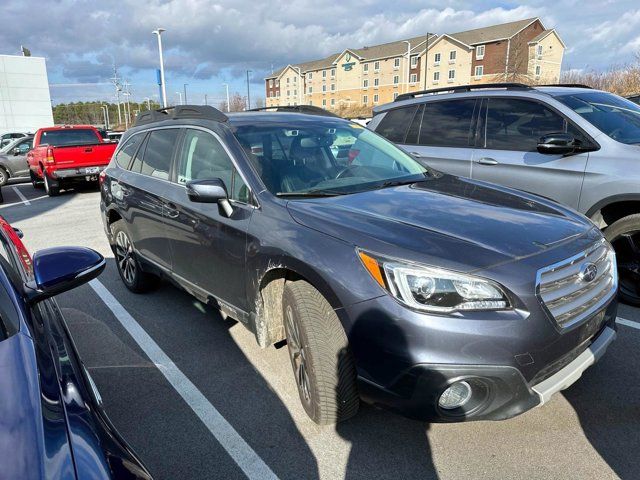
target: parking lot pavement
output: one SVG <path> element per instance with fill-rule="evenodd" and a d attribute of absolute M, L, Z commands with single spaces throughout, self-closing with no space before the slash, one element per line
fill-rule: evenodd
<path fill-rule="evenodd" d="M 88 190 L 49 198 L 27 184 L 3 189 L 5 203 L 0 206 L 0 215 L 25 232 L 24 242 L 31 251 L 49 246 L 75 244 L 93 247 L 108 257 L 108 267 L 98 279 L 105 291 L 87 285 L 58 297 L 76 344 L 100 391 L 109 416 L 157 478 L 349 478 L 439 478 L 443 479 L 476 478 L 639 478 L 640 424 L 640 309 L 621 305 L 619 316 L 627 321 L 620 325 L 618 338 L 604 357 L 572 387 L 555 396 L 549 404 L 507 421 L 425 425 L 364 405 L 357 417 L 337 426 L 319 427 L 309 421 L 301 408 L 285 348 L 260 350 L 251 334 L 232 320 L 223 320 L 215 310 L 168 284 L 147 295 L 133 295 L 121 283 L 99 219 L 99 193 Z M 229 450 L 240 439 L 240 449 Z"/>

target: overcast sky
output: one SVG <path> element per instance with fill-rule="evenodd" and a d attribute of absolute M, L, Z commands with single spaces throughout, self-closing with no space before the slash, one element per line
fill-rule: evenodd
<path fill-rule="evenodd" d="M 246 0 L 157 0 L 83 1 L 3 0 L 0 34 L 0 54 L 17 54 L 21 45 L 28 47 L 34 56 L 46 56 L 53 103 L 75 100 L 111 99 L 114 91 L 108 84 L 115 61 L 121 76 L 129 80 L 134 97 L 157 96 L 155 73 L 158 63 L 157 43 L 152 30 L 159 26 L 167 30 L 163 35 L 168 98 L 174 102 L 186 82 L 189 103 L 202 103 L 206 93 L 215 102 L 223 97 L 223 82 L 229 82 L 232 91 L 246 92 L 245 70 L 252 69 L 252 98 L 264 97 L 263 77 L 275 68 L 291 63 L 322 57 L 345 48 L 376 44 L 431 32 L 449 33 L 536 16 L 540 17 L 547 28 L 557 28 L 567 47 L 563 69 L 607 69 L 610 65 L 632 62 L 640 48 L 640 2 L 636 0 L 538 0 L 529 2 L 489 1 L 484 2 L 413 0 L 391 2 L 387 0 L 332 1 L 324 0 L 272 0 L 261 2 Z"/>

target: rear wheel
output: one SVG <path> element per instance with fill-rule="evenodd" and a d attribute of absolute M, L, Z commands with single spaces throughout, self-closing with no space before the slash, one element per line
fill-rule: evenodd
<path fill-rule="evenodd" d="M 330 424 L 346 420 L 357 413 L 359 406 L 359 398 L 356 386 L 356 369 L 345 332 L 335 312 L 328 302 L 313 286 L 302 280 L 286 282 L 284 293 L 283 304 L 284 321 L 290 358 L 301 402 L 306 412 L 313 421 L 319 424 Z"/>
<path fill-rule="evenodd" d="M 59 195 L 60 189 L 58 185 L 54 185 L 54 183 L 50 178 L 46 170 L 43 171 L 45 193 L 51 197 Z"/>
<path fill-rule="evenodd" d="M 117 266 L 119 274 L 123 282 L 128 289 L 135 293 L 142 293 L 156 288 L 159 283 L 159 277 L 142 270 L 136 257 L 134 249 L 128 233 L 125 228 L 124 220 L 118 220 L 111 225 L 111 230 L 115 240 L 114 251 Z"/>
<path fill-rule="evenodd" d="M 9 177 L 8 173 L 4 167 L 0 167 L 0 187 L 6 185 L 7 181 L 8 181 Z"/>
<path fill-rule="evenodd" d="M 612 245 L 616 252 L 617 265 L 619 277 L 619 289 L 621 301 L 631 305 L 640 306 L 640 214 L 634 214 L 623 218 L 613 223 L 603 231 L 606 238 Z"/>

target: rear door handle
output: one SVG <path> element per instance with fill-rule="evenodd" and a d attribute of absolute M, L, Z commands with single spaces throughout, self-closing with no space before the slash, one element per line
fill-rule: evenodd
<path fill-rule="evenodd" d="M 496 160 L 492 158 L 488 157 L 482 157 L 475 162 L 482 165 L 497 165 L 499 162 Z"/>
<path fill-rule="evenodd" d="M 180 214 L 178 209 L 176 205 L 170 202 L 164 204 L 164 209 L 165 207 L 167 217 L 172 218 L 177 218 Z"/>

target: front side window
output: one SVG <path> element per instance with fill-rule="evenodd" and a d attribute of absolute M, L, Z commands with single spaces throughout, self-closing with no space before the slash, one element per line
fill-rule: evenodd
<path fill-rule="evenodd" d="M 121 168 L 128 169 L 132 158 L 144 138 L 144 134 L 137 134 L 129 138 L 122 148 L 118 152 L 115 157 L 116 162 Z"/>
<path fill-rule="evenodd" d="M 428 170 L 393 144 L 359 125 L 341 120 L 321 119 L 316 122 L 303 124 L 297 123 L 245 127 L 240 125 L 234 134 L 241 144 L 257 142 L 261 145 L 270 144 L 280 145 L 283 149 L 262 148 L 259 155 L 254 155 L 250 158 L 269 190 L 275 194 L 290 195 L 320 192 L 338 195 L 379 188 L 394 180 L 424 180 L 428 175 Z"/>
<path fill-rule="evenodd" d="M 418 144 L 434 146 L 469 148 L 473 141 L 472 120 L 476 99 L 461 99 L 448 101 L 430 102 L 425 105 Z"/>
<path fill-rule="evenodd" d="M 536 151 L 539 139 L 546 134 L 563 132 L 567 131 L 565 119 L 555 112 L 540 103 L 521 99 L 497 98 L 489 98 L 485 127 L 486 135 L 486 148 L 503 150 L 526 151 Z"/>
<path fill-rule="evenodd" d="M 18 154 L 22 155 L 25 154 L 31 150 L 33 139 L 29 139 L 18 143 L 15 148 L 19 149 L 18 150 Z"/>
<path fill-rule="evenodd" d="M 203 180 L 219 178 L 224 182 L 230 199 L 248 203 L 248 188 L 238 173 L 229 156 L 219 141 L 211 133 L 193 129 L 187 129 L 181 151 L 178 156 L 178 173 L 177 180 L 179 184 L 183 185 L 192 180 Z M 248 148 L 253 150 L 254 146 L 250 144 Z"/>
<path fill-rule="evenodd" d="M 176 144 L 179 134 L 179 129 L 161 129 L 151 131 L 149 135 L 141 162 L 134 162 L 133 170 L 137 163 L 140 167 L 138 173 L 163 180 L 168 180 L 174 148 Z"/>
<path fill-rule="evenodd" d="M 630 101 L 613 94 L 602 92 L 589 92 L 554 97 L 570 108 L 609 137 L 621 143 L 636 145 L 640 144 L 640 106 Z"/>

